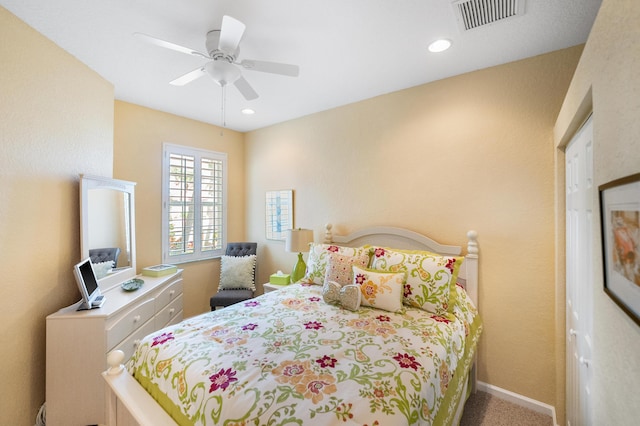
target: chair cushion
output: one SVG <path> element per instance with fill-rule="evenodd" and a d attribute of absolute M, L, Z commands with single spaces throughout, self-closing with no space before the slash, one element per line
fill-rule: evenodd
<path fill-rule="evenodd" d="M 224 307 L 246 300 L 253 298 L 253 291 L 246 289 L 229 289 L 220 291 L 215 295 L 210 298 L 210 305 L 213 310 L 217 306 L 224 306 Z"/>

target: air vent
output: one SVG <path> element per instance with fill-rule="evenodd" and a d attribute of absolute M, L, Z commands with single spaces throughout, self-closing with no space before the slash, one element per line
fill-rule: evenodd
<path fill-rule="evenodd" d="M 524 14 L 524 6 L 525 0 L 463 0 L 461 1 L 454 1 L 453 6 L 460 26 L 463 31 L 467 31 L 502 20 L 518 16 Z"/>

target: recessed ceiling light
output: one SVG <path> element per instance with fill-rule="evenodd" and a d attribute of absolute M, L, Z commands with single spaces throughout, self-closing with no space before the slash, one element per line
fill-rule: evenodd
<path fill-rule="evenodd" d="M 435 53 L 441 52 L 447 50 L 451 45 L 452 44 L 450 40 L 446 39 L 440 39 L 431 43 L 428 48 L 429 51 Z"/>
<path fill-rule="evenodd" d="M 255 111 L 253 109 L 249 108 L 245 108 L 241 110 L 242 113 L 246 115 L 251 115 L 255 113 Z"/>

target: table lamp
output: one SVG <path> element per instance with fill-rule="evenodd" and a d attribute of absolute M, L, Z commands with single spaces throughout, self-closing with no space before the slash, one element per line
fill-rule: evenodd
<path fill-rule="evenodd" d="M 288 252 L 298 252 L 298 259 L 291 273 L 291 282 L 294 283 L 298 281 L 304 277 L 306 270 L 306 265 L 303 259 L 302 252 L 306 252 L 309 251 L 309 244 L 313 242 L 313 231 L 311 230 L 298 228 L 298 229 L 287 230 L 285 249 Z"/>

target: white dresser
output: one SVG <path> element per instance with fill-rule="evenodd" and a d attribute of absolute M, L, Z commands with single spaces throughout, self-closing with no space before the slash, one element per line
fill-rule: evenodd
<path fill-rule="evenodd" d="M 115 349 L 124 350 L 126 360 L 132 355 L 139 340 L 146 335 L 166 326 L 181 321 L 183 317 L 182 283 L 182 269 L 175 274 L 159 277 L 137 276 L 145 281 L 141 289 L 129 293 L 117 286 L 104 292 L 105 302 L 101 308 L 88 311 L 77 311 L 79 303 L 68 307 L 48 316 L 46 323 L 46 414 L 48 426 L 97 425 L 105 422 L 105 410 L 104 383 L 100 373 L 107 369 L 106 354 Z"/>

